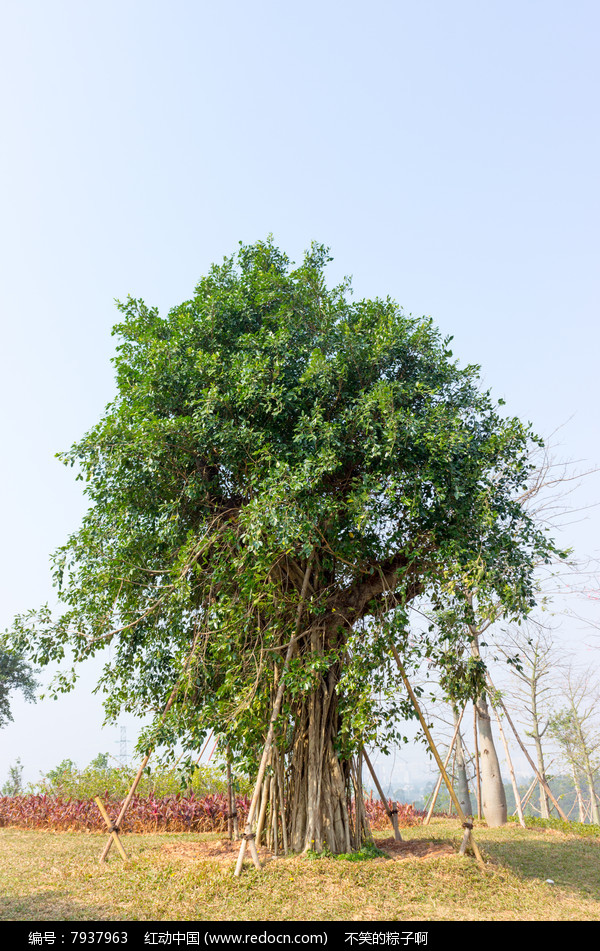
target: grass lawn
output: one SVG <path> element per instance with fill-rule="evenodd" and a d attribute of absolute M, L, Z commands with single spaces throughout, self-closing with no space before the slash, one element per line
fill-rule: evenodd
<path fill-rule="evenodd" d="M 130 860 L 125 864 L 113 846 L 107 865 L 97 863 L 106 839 L 106 835 L 0 829 L 0 920 L 53 921 L 124 921 L 128 920 L 225 921 L 251 920 L 258 921 L 497 921 L 600 920 L 600 839 L 541 829 L 524 829 L 512 824 L 497 830 L 477 824 L 474 833 L 487 864 L 484 876 L 472 858 L 457 855 L 462 833 L 455 820 L 434 820 L 430 826 L 402 830 L 403 839 L 414 843 L 412 852 L 362 861 L 300 856 L 270 860 L 259 873 L 248 863 L 239 879 L 233 877 L 236 852 L 218 835 L 167 834 L 122 836 Z"/>

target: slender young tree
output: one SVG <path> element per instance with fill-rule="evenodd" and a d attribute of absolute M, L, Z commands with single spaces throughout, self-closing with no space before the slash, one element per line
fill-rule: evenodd
<path fill-rule="evenodd" d="M 345 851 L 367 833 L 348 802 L 360 789 L 354 756 L 400 729 L 409 705 L 389 653 L 393 642 L 408 667 L 425 649 L 407 640 L 407 606 L 418 597 L 449 599 L 463 620 L 469 607 L 452 579 L 499 599 L 508 615 L 526 614 L 534 601 L 533 566 L 555 550 L 517 500 L 529 475 L 532 432 L 516 419 L 504 417 L 489 393 L 480 391 L 477 367 L 460 368 L 430 320 L 407 317 L 391 299 L 353 301 L 348 282 L 329 290 L 323 277 L 328 251 L 315 244 L 297 268 L 269 241 L 242 247 L 201 280 L 191 298 L 164 317 L 132 297 L 120 305 L 115 398 L 98 424 L 62 457 L 83 479 L 91 506 L 80 528 L 54 556 L 54 577 L 65 610 L 55 619 L 47 608 L 16 619 L 13 639 L 39 663 L 62 658 L 69 648 L 76 663 L 112 645 L 99 685 L 109 718 L 126 709 L 141 714 L 162 710 L 176 685 L 175 698 L 151 738 L 168 746 L 178 737 L 192 752 L 210 727 L 230 750 L 234 767 L 252 774 L 258 769 L 267 737 L 274 744 L 263 764 L 268 805 L 291 848 Z M 373 704 L 373 692 L 388 692 L 389 704 Z"/>
<path fill-rule="evenodd" d="M 492 722 L 487 699 L 486 666 L 480 651 L 480 642 L 483 632 L 488 630 L 503 609 L 498 601 L 487 605 L 483 599 L 481 607 L 471 590 L 463 594 L 470 613 L 470 618 L 461 624 L 456 612 L 444 604 L 441 609 L 430 615 L 430 632 L 438 630 L 438 637 L 428 645 L 427 657 L 437 668 L 441 688 L 445 698 L 452 708 L 456 722 L 456 705 L 471 700 L 475 708 L 478 736 L 478 775 L 481 787 L 481 806 L 486 823 L 492 827 L 503 825 L 507 819 L 506 799 L 500 765 L 494 741 Z M 468 789 L 466 770 L 459 771 L 459 782 Z M 463 759 L 461 743 L 457 760 Z M 491 618 L 482 616 L 484 611 L 491 612 Z M 478 627 L 474 623 L 479 614 Z"/>
<path fill-rule="evenodd" d="M 2 787 L 0 787 L 0 795 L 12 797 L 22 795 L 24 790 L 23 779 L 23 772 L 24 768 L 19 756 L 15 762 L 9 766 L 8 778 Z"/>
<path fill-rule="evenodd" d="M 562 665 L 562 659 L 557 652 L 551 630 L 531 617 L 522 627 L 512 626 L 504 632 L 501 653 L 508 659 L 516 688 L 505 691 L 505 700 L 513 702 L 521 712 L 525 733 L 533 742 L 538 773 L 548 783 L 545 742 L 551 714 L 551 706 L 557 691 L 555 675 Z M 539 795 L 539 809 L 542 818 L 550 818 L 550 803 L 545 789 L 540 784 Z"/>
<path fill-rule="evenodd" d="M 453 631 L 454 618 L 441 615 L 437 617 L 438 624 L 430 623 L 429 632 L 436 631 L 437 635 L 435 643 L 430 645 L 428 652 L 429 663 L 433 662 L 436 668 L 443 700 L 444 713 L 450 707 L 452 718 L 452 740 L 449 745 L 451 754 L 453 785 L 463 813 L 467 816 L 473 816 L 467 771 L 467 764 L 461 732 L 464 728 L 464 711 L 469 701 L 473 700 L 481 692 L 485 668 L 480 659 L 474 661 L 468 655 L 466 645 L 468 638 L 457 639 Z M 438 718 L 447 723 L 447 717 L 438 713 Z M 435 621 L 430 615 L 429 622 Z M 450 631 L 455 636 L 448 636 Z"/>
<path fill-rule="evenodd" d="M 600 825 L 599 797 L 597 789 L 600 770 L 600 720 L 598 713 L 600 706 L 600 689 L 592 671 L 588 670 L 578 673 L 571 667 L 563 683 L 564 695 L 567 702 L 562 708 L 555 712 L 550 721 L 550 731 L 572 773 L 581 809 L 581 789 L 577 779 L 578 775 L 583 777 L 587 786 L 590 803 L 591 822 Z"/>
<path fill-rule="evenodd" d="M 534 644 L 531 636 L 518 627 L 510 626 L 508 634 L 496 631 L 500 622 L 506 622 L 506 610 L 501 598 L 490 598 L 485 586 L 476 586 L 465 594 L 474 615 L 468 624 L 469 638 L 465 640 L 464 649 L 469 649 L 475 662 L 484 667 L 480 647 L 489 638 L 506 659 L 511 670 L 521 679 L 521 695 L 517 700 L 526 707 L 528 732 L 534 740 L 539 774 L 546 781 L 542 739 L 547 726 L 547 710 L 551 687 L 548 677 L 551 667 L 560 666 L 557 658 L 549 659 L 550 640 L 541 636 L 542 625 L 539 620 L 531 619 L 531 630 L 538 630 Z M 594 471 L 577 472 L 572 464 L 556 461 L 551 448 L 552 436 L 548 444 L 533 443 L 530 454 L 530 470 L 518 498 L 528 515 L 542 529 L 550 532 L 571 519 L 575 510 L 567 500 L 582 479 Z M 483 811 L 489 825 L 502 825 L 507 817 L 505 789 L 495 744 L 485 682 L 480 678 L 478 691 L 474 697 L 476 723 L 480 734 L 478 757 Z M 559 578 L 559 590 L 564 582 L 564 565 L 570 576 L 582 577 L 582 567 L 574 560 L 572 552 L 557 552 L 551 560 L 551 571 L 545 576 L 543 570 L 549 563 L 544 557 L 538 565 L 538 598 L 547 602 L 556 592 L 552 590 Z M 453 613 L 447 611 L 437 615 L 443 630 L 447 632 L 457 623 Z M 452 651 L 440 654 L 441 668 L 452 672 Z M 548 815 L 548 796 L 540 783 L 540 798 L 542 815 Z M 464 681 L 464 673 L 458 679 Z"/>
<path fill-rule="evenodd" d="M 467 771 L 467 765 L 461 733 L 459 728 L 456 738 L 456 753 L 455 757 L 456 779 L 456 788 L 457 796 L 463 812 L 469 818 L 473 815 L 473 811 L 469 789 L 469 785 Z M 453 714 L 455 729 L 458 724 L 460 713 L 456 704 L 453 704 Z"/>

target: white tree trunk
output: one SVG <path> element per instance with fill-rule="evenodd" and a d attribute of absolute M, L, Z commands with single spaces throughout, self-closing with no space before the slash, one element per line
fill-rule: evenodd
<path fill-rule="evenodd" d="M 485 693 L 483 693 L 477 698 L 476 707 L 479 738 L 479 756 L 482 793 L 482 810 L 485 819 L 489 827 L 496 827 L 504 825 L 507 820 L 507 807 L 505 791 L 498 758 L 494 743 L 490 716 Z M 473 639 L 471 647 L 473 656 L 480 658 L 478 635 L 476 629 L 470 626 L 471 635 Z"/>
<path fill-rule="evenodd" d="M 479 733 L 479 746 L 482 792 L 482 810 L 488 826 L 495 827 L 504 825 L 507 820 L 507 806 L 505 792 L 501 773 L 492 733 L 491 721 L 485 696 L 481 695 L 478 699 L 476 704 Z"/>
<path fill-rule="evenodd" d="M 466 817 L 470 818 L 473 814 L 472 806 L 468 786 L 468 780 L 464 752 L 461 735 L 459 730 L 456 736 L 456 768 L 457 774 L 456 791 L 458 800 Z M 460 715 L 457 708 L 453 706 L 454 724 L 456 730 Z"/>

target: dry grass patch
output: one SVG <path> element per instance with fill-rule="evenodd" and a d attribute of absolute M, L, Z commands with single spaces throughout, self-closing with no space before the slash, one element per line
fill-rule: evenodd
<path fill-rule="evenodd" d="M 3 895 L 1 920 L 75 920 L 290 921 L 557 920 L 600 920 L 600 866 L 596 841 L 571 836 L 561 837 L 511 826 L 496 830 L 476 828 L 477 841 L 488 863 L 484 876 L 470 857 L 457 856 L 461 830 L 454 821 L 439 821 L 426 828 L 404 830 L 402 844 L 383 834 L 377 841 L 387 856 L 364 861 L 347 861 L 329 857 L 293 856 L 268 860 L 260 873 L 247 863 L 239 880 L 232 875 L 239 847 L 218 835 L 201 836 L 185 834 L 129 835 L 122 838 L 131 861 L 123 863 L 113 848 L 108 865 L 97 864 L 106 836 L 92 834 L 28 832 L 0 828 L 0 891 Z M 548 886 L 544 879 L 552 877 L 557 884 Z"/>

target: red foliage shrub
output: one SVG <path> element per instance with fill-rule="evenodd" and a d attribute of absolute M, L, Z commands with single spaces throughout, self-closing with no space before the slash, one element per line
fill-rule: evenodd
<path fill-rule="evenodd" d="M 173 795 L 159 798 L 153 796 L 133 797 L 121 826 L 123 832 L 147 833 L 152 832 L 227 832 L 228 799 L 223 793 L 197 797 L 193 794 L 189 796 Z M 0 826 L 13 826 L 29 829 L 51 829 L 59 831 L 106 831 L 106 826 L 94 799 L 68 799 L 44 794 L 0 798 Z M 369 798 L 364 802 L 372 830 L 381 831 L 390 829 L 390 821 L 381 801 Z M 409 804 L 398 804 L 398 820 L 400 828 L 420 824 L 424 815 Z M 112 799 L 106 791 L 101 797 L 111 819 L 116 820 L 121 808 L 122 800 Z M 239 825 L 242 829 L 248 812 L 249 800 L 246 796 L 239 796 L 236 801 Z"/>
<path fill-rule="evenodd" d="M 365 803 L 366 812 L 372 831 L 378 831 L 390 830 L 391 826 L 390 820 L 382 802 L 378 799 L 366 799 Z M 398 824 L 400 828 L 406 828 L 420 824 L 425 816 L 425 812 L 415 809 L 412 804 L 407 804 L 397 803 L 398 815 Z M 391 809 L 397 805 L 390 800 L 388 803 Z"/>
<path fill-rule="evenodd" d="M 168 831 L 177 832 L 223 832 L 227 830 L 228 805 L 226 796 L 217 794 L 196 798 L 193 794 L 188 797 L 179 796 L 155 797 L 133 797 L 121 826 L 122 831 L 143 833 Z M 63 831 L 106 831 L 106 825 L 93 798 L 78 800 L 44 795 L 31 795 L 12 797 L 0 797 L 0 826 L 16 826 L 29 829 L 48 828 Z M 116 820 L 121 808 L 122 800 L 109 799 L 106 793 L 102 798 L 106 809 L 111 819 Z M 242 823 L 246 817 L 249 805 L 248 797 L 237 797 L 238 820 Z"/>

